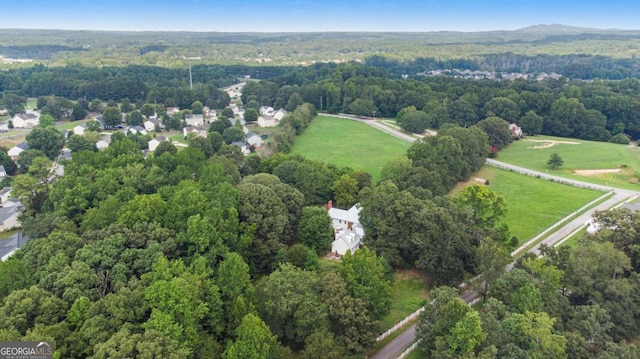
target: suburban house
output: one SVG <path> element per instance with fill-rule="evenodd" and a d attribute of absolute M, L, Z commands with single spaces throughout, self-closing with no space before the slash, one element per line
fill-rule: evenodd
<path fill-rule="evenodd" d="M 191 126 L 193 127 L 198 126 L 202 126 L 204 123 L 204 118 L 202 114 L 187 114 L 189 115 L 185 115 L 185 122 L 187 126 Z"/>
<path fill-rule="evenodd" d="M 205 106 L 203 109 L 203 113 L 204 117 L 209 119 L 209 124 L 217 119 L 217 111 L 208 107 Z"/>
<path fill-rule="evenodd" d="M 147 131 L 144 127 L 138 126 L 132 126 L 128 129 L 132 134 L 137 135 L 135 134 L 147 135 Z"/>
<path fill-rule="evenodd" d="M 261 106 L 259 109 L 259 114 L 271 117 L 273 117 L 274 113 L 274 109 L 270 106 Z"/>
<path fill-rule="evenodd" d="M 39 123 L 39 114 L 36 112 L 29 112 L 31 113 L 20 114 L 16 114 L 12 119 L 13 127 L 16 128 L 31 128 L 37 126 Z"/>
<path fill-rule="evenodd" d="M 513 123 L 512 122 L 509 126 L 509 129 L 511 133 L 512 138 L 517 138 L 519 139 L 523 137 L 523 132 L 521 128 L 517 124 Z"/>
<path fill-rule="evenodd" d="M 186 139 L 189 133 L 194 133 L 199 137 L 207 137 L 207 131 L 205 128 L 198 126 L 193 127 L 189 126 L 184 128 L 183 129 L 183 138 Z"/>
<path fill-rule="evenodd" d="M 279 109 L 273 113 L 272 117 L 280 121 L 287 115 L 287 111 L 283 109 Z"/>
<path fill-rule="evenodd" d="M 73 128 L 73 133 L 77 135 L 84 135 L 86 128 L 85 126 L 78 125 Z"/>
<path fill-rule="evenodd" d="M 238 141 L 235 141 L 230 144 L 232 145 L 240 148 L 240 149 L 243 154 L 243 155 L 247 155 L 251 153 L 251 151 L 249 146 L 247 143 Z"/>
<path fill-rule="evenodd" d="M 257 147 L 260 147 L 262 143 L 262 138 L 259 136 L 253 133 L 249 132 L 250 133 L 246 133 L 245 138 L 246 141 L 249 145 Z"/>
<path fill-rule="evenodd" d="M 243 119 L 237 118 L 230 118 L 228 119 L 232 126 L 236 126 L 237 123 L 240 123 L 240 125 L 244 126 L 246 123 Z M 248 130 L 246 131 L 243 130 L 245 133 L 249 131 Z"/>
<path fill-rule="evenodd" d="M 100 139 L 96 144 L 96 148 L 100 149 L 98 150 L 103 150 L 107 148 L 108 148 L 111 143 L 111 137 L 110 135 L 106 135 Z"/>
<path fill-rule="evenodd" d="M 334 230 L 334 240 L 332 243 L 331 251 L 338 255 L 344 255 L 347 251 L 354 252 L 361 247 L 364 234 L 364 229 L 359 221 L 359 214 L 362 208 L 359 203 L 347 210 L 332 207 L 332 200 L 327 203 L 328 214 L 331 219 L 332 226 Z"/>
<path fill-rule="evenodd" d="M 15 162 L 17 161 L 20 154 L 24 151 L 28 149 L 28 144 L 25 140 L 17 145 L 11 148 L 7 153 L 11 159 Z"/>
<path fill-rule="evenodd" d="M 261 127 L 273 127 L 278 126 L 280 121 L 272 117 L 266 116 L 267 115 L 262 115 L 258 117 L 257 122 L 258 126 Z"/>
<path fill-rule="evenodd" d="M 167 107 L 166 109 L 166 113 L 170 116 L 171 116 L 181 111 L 179 107 Z"/>
<path fill-rule="evenodd" d="M 5 187 L 0 190 L 0 204 L 2 204 L 8 201 L 9 200 L 12 189 L 12 187 Z"/>
<path fill-rule="evenodd" d="M 156 130 L 156 128 L 161 128 L 161 125 L 160 120 L 156 119 L 147 119 L 143 124 L 144 128 L 147 132 L 151 132 Z"/>
<path fill-rule="evenodd" d="M 165 142 L 169 140 L 168 139 L 166 136 L 157 136 L 148 142 L 148 147 L 149 151 L 155 151 L 155 150 L 161 142 Z"/>
<path fill-rule="evenodd" d="M 0 123 L 0 132 L 8 132 L 9 130 L 8 122 L 7 121 L 3 121 L 1 122 Z"/>

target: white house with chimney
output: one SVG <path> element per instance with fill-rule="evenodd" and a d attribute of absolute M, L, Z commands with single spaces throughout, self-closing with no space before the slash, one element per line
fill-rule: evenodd
<path fill-rule="evenodd" d="M 332 253 L 342 256 L 349 251 L 353 253 L 362 246 L 362 240 L 365 234 L 364 229 L 360 223 L 359 218 L 359 214 L 362 208 L 359 203 L 346 210 L 332 207 L 332 200 L 327 203 L 328 214 L 331 219 L 331 223 L 334 230 L 334 240 L 331 249 Z"/>

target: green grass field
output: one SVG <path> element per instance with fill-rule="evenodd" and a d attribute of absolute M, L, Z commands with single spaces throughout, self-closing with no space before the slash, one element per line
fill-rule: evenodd
<path fill-rule="evenodd" d="M 546 171 L 561 176 L 594 183 L 615 186 L 639 191 L 638 178 L 640 174 L 640 149 L 624 145 L 546 136 L 533 136 L 520 141 L 516 141 L 500 152 L 496 159 L 505 162 L 540 171 Z M 546 163 L 552 153 L 558 153 L 564 161 L 564 165 L 560 169 L 553 171 L 548 169 Z M 602 171 L 589 173 L 575 172 L 581 170 L 610 170 L 611 172 Z"/>
<path fill-rule="evenodd" d="M 54 126 L 60 130 L 71 130 L 75 127 L 79 125 L 83 125 L 87 123 L 89 120 L 87 119 L 83 119 L 85 120 L 71 121 L 67 121 L 61 123 L 61 124 Z"/>
<path fill-rule="evenodd" d="M 162 135 L 168 136 L 171 141 L 176 141 L 184 144 L 188 144 L 188 142 L 184 139 L 183 134 L 184 133 L 179 132 L 171 131 Z"/>
<path fill-rule="evenodd" d="M 392 285 L 392 305 L 390 313 L 382 320 L 382 327 L 383 331 L 388 330 L 400 321 L 424 305 L 429 296 L 426 286 L 425 279 L 415 272 L 398 270 L 394 273 L 394 277 Z"/>
<path fill-rule="evenodd" d="M 382 167 L 389 161 L 404 155 L 411 144 L 398 139 L 373 128 L 365 124 L 353 121 L 329 117 L 319 116 L 314 119 L 302 135 L 298 137 L 293 149 L 293 153 L 299 153 L 307 158 L 334 164 L 338 166 L 346 166 L 367 171 L 372 175 L 374 181 L 379 180 Z"/>
<path fill-rule="evenodd" d="M 37 105 L 37 99 L 35 98 L 28 98 L 26 102 L 25 107 L 26 109 L 31 110 L 36 109 Z"/>
<path fill-rule="evenodd" d="M 593 200 L 603 195 L 603 192 L 577 188 L 492 167 L 486 166 L 473 176 L 477 178 L 489 179 L 489 188 L 506 198 L 507 212 L 503 220 L 508 226 L 512 235 L 517 236 L 522 244 L 556 222 Z"/>

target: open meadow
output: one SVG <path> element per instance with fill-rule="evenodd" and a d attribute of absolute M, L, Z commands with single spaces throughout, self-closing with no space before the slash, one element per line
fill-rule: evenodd
<path fill-rule="evenodd" d="M 640 190 L 637 179 L 640 175 L 640 149 L 635 146 L 622 145 L 618 144 L 545 136 L 533 136 L 514 142 L 501 151 L 496 159 L 508 163 L 544 172 L 548 171 L 556 175 L 588 182 L 636 190 Z M 564 165 L 555 171 L 549 170 L 546 163 L 552 153 L 557 153 L 564 161 Z"/>
<path fill-rule="evenodd" d="M 372 175 L 374 181 L 379 180 L 382 167 L 389 161 L 404 155 L 411 144 L 388 135 L 365 124 L 354 121 L 330 117 L 318 116 L 311 123 L 302 135 L 297 138 L 292 152 L 300 154 L 307 158 L 337 165 L 342 167 L 346 166 L 367 171 Z"/>
<path fill-rule="evenodd" d="M 591 201 L 603 195 L 603 192 L 573 187 L 488 166 L 484 166 L 467 184 L 489 181 L 488 188 L 505 197 L 507 208 L 507 212 L 502 222 L 508 225 L 511 235 L 518 237 L 520 243 L 524 243 L 550 226 Z M 460 189 L 464 185 L 460 185 L 454 192 Z"/>

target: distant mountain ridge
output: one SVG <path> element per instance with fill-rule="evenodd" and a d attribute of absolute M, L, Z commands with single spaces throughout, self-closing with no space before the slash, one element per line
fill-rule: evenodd
<path fill-rule="evenodd" d="M 120 31 L 19 29 L 0 29 L 0 56 L 4 57 L 9 68 L 11 59 L 29 59 L 44 61 L 49 65 L 62 66 L 75 62 L 105 66 L 150 65 L 165 67 L 184 67 L 184 57 L 199 56 L 198 64 L 228 64 L 257 65 L 267 63 L 274 65 L 307 65 L 318 62 L 333 62 L 362 61 L 371 56 L 380 56 L 403 61 L 412 61 L 419 58 L 432 58 L 436 60 L 499 58 L 500 68 L 517 68 L 515 63 L 511 64 L 500 56 L 530 58 L 585 56 L 633 60 L 623 68 L 640 69 L 636 61 L 640 55 L 640 30 L 599 29 L 558 24 L 540 24 L 519 29 L 472 32 L 450 31 L 415 32 L 282 32 L 261 33 L 241 32 Z M 627 76 L 627 72 L 618 74 L 616 78 Z"/>
<path fill-rule="evenodd" d="M 535 33 L 556 34 L 560 33 L 567 34 L 593 33 L 614 32 L 636 32 L 640 31 L 636 29 L 604 29 L 584 27 L 579 27 L 567 25 L 559 24 L 540 24 L 513 30 L 513 32 L 528 33 Z"/>

